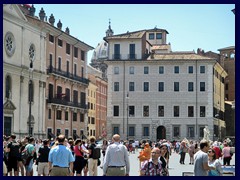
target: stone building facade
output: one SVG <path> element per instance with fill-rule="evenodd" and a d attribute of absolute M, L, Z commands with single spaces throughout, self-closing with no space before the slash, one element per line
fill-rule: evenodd
<path fill-rule="evenodd" d="M 150 139 L 154 141 L 161 139 L 176 140 L 186 138 L 200 140 L 203 136 L 203 127 L 208 126 L 211 135 L 210 139 L 214 140 L 214 119 L 213 115 L 214 107 L 214 87 L 213 69 L 217 63 L 216 59 L 198 55 L 193 52 L 172 52 L 170 45 L 165 42 L 167 34 L 165 30 L 155 28 L 150 30 L 135 31 L 104 38 L 108 43 L 109 47 L 108 60 L 106 62 L 108 66 L 108 94 L 107 129 L 109 139 L 114 133 L 119 133 L 123 139 L 134 139 L 138 140 L 145 139 Z M 152 45 L 147 39 L 159 38 L 160 44 L 156 44 Z M 163 47 L 165 44 L 165 48 L 158 48 L 158 51 L 152 51 L 152 47 Z"/>

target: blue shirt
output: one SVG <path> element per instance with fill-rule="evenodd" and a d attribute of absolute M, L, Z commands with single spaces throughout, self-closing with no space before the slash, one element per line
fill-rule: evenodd
<path fill-rule="evenodd" d="M 53 166 L 65 167 L 69 167 L 69 163 L 72 162 L 76 161 L 75 160 L 70 149 L 67 147 L 63 145 L 59 145 L 55 147 L 50 150 L 48 158 L 48 161 L 52 163 Z"/>

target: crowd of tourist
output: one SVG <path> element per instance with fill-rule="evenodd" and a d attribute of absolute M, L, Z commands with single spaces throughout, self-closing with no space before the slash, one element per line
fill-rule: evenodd
<path fill-rule="evenodd" d="M 98 170 L 98 165 L 102 168 L 104 176 L 128 176 L 130 172 L 129 154 L 133 153 L 138 153 L 139 165 L 139 175 L 144 176 L 171 176 L 168 170 L 172 152 L 179 154 L 179 162 L 181 166 L 187 163 L 193 166 L 195 176 L 222 176 L 222 165 L 229 165 L 234 151 L 230 146 L 232 142 L 227 139 L 222 142 L 202 140 L 200 142 L 186 139 L 171 142 L 164 139 L 154 142 L 146 140 L 140 142 L 135 140 L 123 141 L 118 134 L 113 135 L 111 140 L 104 140 L 101 147 L 97 145 L 95 137 L 91 137 L 87 140 L 67 138 L 63 135 L 59 135 L 56 139 L 37 139 L 28 136 L 22 139 L 16 139 L 16 135 L 3 136 L 3 176 L 33 176 L 33 165 L 36 164 L 38 176 L 88 176 L 95 176 L 99 175 Z M 185 158 L 188 153 L 189 157 L 189 162 L 185 162 Z M 103 159 L 102 163 L 100 159 L 102 153 Z M 223 164 L 218 160 L 223 158 Z M 136 152 L 136 148 L 141 150 Z"/>

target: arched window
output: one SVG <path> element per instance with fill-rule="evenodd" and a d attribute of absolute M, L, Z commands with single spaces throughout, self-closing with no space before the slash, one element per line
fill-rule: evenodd
<path fill-rule="evenodd" d="M 31 79 L 29 82 L 29 87 L 28 85 L 29 90 L 28 99 L 29 102 L 33 102 L 34 98 L 33 100 L 34 94 L 34 87 L 33 82 Z"/>
<path fill-rule="evenodd" d="M 10 98 L 12 97 L 10 97 L 11 91 L 11 78 L 8 74 L 6 77 L 5 88 L 5 97 L 9 99 Z"/>

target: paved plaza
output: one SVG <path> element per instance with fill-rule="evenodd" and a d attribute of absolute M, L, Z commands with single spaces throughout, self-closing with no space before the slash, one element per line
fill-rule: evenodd
<path fill-rule="evenodd" d="M 189 165 L 189 156 L 190 155 L 186 154 L 185 163 L 185 165 L 179 163 L 180 155 L 176 154 L 177 153 L 172 153 L 171 157 L 170 155 L 169 172 L 170 176 L 182 176 L 182 173 L 185 172 L 193 172 L 194 165 Z M 129 155 L 130 161 L 130 176 L 139 176 L 139 161 L 137 157 L 139 154 L 140 148 L 135 154 L 131 154 Z M 99 166 L 98 169 L 98 175 L 101 176 L 103 175 L 103 172 L 101 168 Z M 231 165 L 235 165 L 235 153 L 231 161 Z M 34 165 L 34 176 L 37 176 L 36 165 Z M 101 161 L 103 162 L 103 157 L 101 157 Z M 222 160 L 219 161 L 222 163 Z"/>

